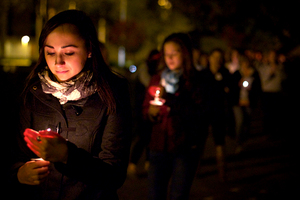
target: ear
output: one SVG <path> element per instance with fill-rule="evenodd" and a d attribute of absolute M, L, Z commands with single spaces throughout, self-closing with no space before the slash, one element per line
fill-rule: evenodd
<path fill-rule="evenodd" d="M 90 51 L 88 54 L 88 58 L 91 58 L 92 54 Z"/>

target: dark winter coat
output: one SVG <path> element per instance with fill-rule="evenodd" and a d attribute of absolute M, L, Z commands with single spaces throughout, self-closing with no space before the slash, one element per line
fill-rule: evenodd
<path fill-rule="evenodd" d="M 50 94 L 45 94 L 42 90 L 39 79 L 31 86 L 29 91 L 26 96 L 25 106 L 21 108 L 20 130 L 17 137 L 19 142 L 15 157 L 16 159 L 12 169 L 12 182 L 15 191 L 18 191 L 19 195 L 25 199 L 58 199 L 117 199 L 117 189 L 122 185 L 125 180 L 128 161 L 131 135 L 130 131 L 131 123 L 131 117 L 129 100 L 128 95 L 128 89 L 124 83 L 119 80 L 117 86 L 120 101 L 117 104 L 117 110 L 115 114 L 107 114 L 107 108 L 102 102 L 97 92 L 86 99 L 75 101 L 70 101 L 63 105 L 60 105 L 59 101 Z M 32 186 L 19 184 L 16 176 L 18 168 L 28 161 L 32 158 L 36 157 L 29 149 L 26 145 L 23 138 L 23 133 L 26 128 L 30 128 L 36 130 L 44 130 L 48 128 L 55 130 L 60 123 L 61 131 L 60 135 L 68 140 L 68 159 L 67 164 L 59 163 L 50 163 L 50 173 L 44 182 L 38 186 Z"/>
<path fill-rule="evenodd" d="M 204 96 L 203 109 L 203 115 L 200 111 L 199 120 L 204 126 L 201 126 L 203 134 L 201 141 L 205 141 L 208 136 L 209 132 L 209 128 L 211 125 L 214 141 L 216 145 L 224 145 L 225 141 L 226 127 L 226 116 L 228 112 L 229 108 L 230 101 L 229 96 L 231 89 L 231 76 L 229 72 L 225 67 L 221 67 L 215 75 L 209 68 L 203 69 L 205 70 L 200 71 L 199 75 L 199 79 L 202 84 L 202 96 Z"/>
<path fill-rule="evenodd" d="M 221 67 L 216 74 L 213 74 L 209 68 L 205 69 L 200 72 L 201 77 L 200 78 L 205 85 L 206 91 L 206 95 L 208 100 L 207 105 L 210 113 L 215 113 L 215 115 L 218 115 L 225 110 L 225 107 L 228 103 L 228 94 L 230 91 L 232 83 L 231 78 L 231 76 L 229 72 L 225 67 Z"/>

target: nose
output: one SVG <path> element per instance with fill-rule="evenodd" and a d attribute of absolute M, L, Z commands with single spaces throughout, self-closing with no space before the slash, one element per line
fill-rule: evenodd
<path fill-rule="evenodd" d="M 61 55 L 57 55 L 55 59 L 55 65 L 63 65 L 65 63 L 64 60 L 63 56 Z"/>
<path fill-rule="evenodd" d="M 166 61 L 171 61 L 173 59 L 173 55 L 166 55 L 165 58 Z"/>

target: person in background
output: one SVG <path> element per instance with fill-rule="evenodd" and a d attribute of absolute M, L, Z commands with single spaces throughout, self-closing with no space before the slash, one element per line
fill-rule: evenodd
<path fill-rule="evenodd" d="M 252 65 L 256 70 L 262 65 L 263 61 L 263 53 L 261 51 L 257 51 L 256 50 L 255 55 Z"/>
<path fill-rule="evenodd" d="M 13 195 L 26 199 L 118 199 L 117 190 L 125 182 L 131 139 L 131 116 L 128 87 L 126 81 L 112 73 L 101 55 L 96 30 L 90 18 L 83 11 L 73 10 L 67 10 L 56 15 L 47 22 L 41 33 L 39 40 L 39 59 L 28 78 L 23 94 L 23 99 L 20 111 L 20 128 L 15 136 L 16 140 L 13 146 L 14 155 L 10 173 L 10 184 L 13 191 L 18 191 L 10 194 L 10 198 L 14 199 Z"/>
<path fill-rule="evenodd" d="M 208 136 L 210 126 L 212 132 L 216 148 L 216 158 L 220 181 L 225 181 L 225 155 L 224 150 L 226 130 L 226 124 L 228 120 L 226 118 L 226 114 L 229 110 L 228 95 L 231 87 L 230 80 L 231 75 L 224 65 L 224 52 L 220 49 L 213 49 L 209 56 L 209 64 L 208 68 L 201 71 L 201 78 L 205 84 L 206 91 L 206 95 L 209 100 L 207 102 L 207 112 L 200 121 L 205 124 L 206 139 Z"/>
<path fill-rule="evenodd" d="M 239 61 L 239 56 L 240 54 L 238 50 L 236 49 L 232 49 L 230 55 L 230 62 L 226 63 L 226 67 L 229 71 L 232 74 L 238 70 L 239 70 L 240 66 Z"/>
<path fill-rule="evenodd" d="M 189 193 L 198 164 L 199 154 L 198 138 L 194 133 L 200 134 L 195 130 L 198 123 L 196 109 L 197 103 L 195 92 L 198 87 L 195 85 L 196 77 L 196 71 L 193 65 L 192 50 L 192 46 L 191 41 L 188 35 L 183 33 L 175 33 L 168 36 L 164 41 L 162 45 L 161 52 L 162 57 L 161 62 L 163 70 L 152 77 L 145 99 L 143 106 L 144 118 L 152 123 L 152 128 L 151 137 L 149 145 L 149 158 L 150 164 L 148 172 L 149 190 L 149 199 L 155 199 L 159 200 L 166 199 L 188 199 Z M 164 104 L 160 106 L 148 103 L 154 98 L 151 94 L 151 88 L 157 91 L 161 98 L 165 100 Z M 170 193 L 168 198 L 168 189 L 170 181 Z"/>
<path fill-rule="evenodd" d="M 208 64 L 208 57 L 207 53 L 203 52 L 200 54 L 199 60 L 199 64 L 201 67 L 200 68 L 200 72 L 202 68 L 203 69 L 207 68 Z"/>
<path fill-rule="evenodd" d="M 207 54 L 206 54 L 202 52 L 198 49 L 197 48 L 193 48 L 193 62 L 195 67 L 197 71 L 200 71 L 206 68 L 208 63 Z"/>
<path fill-rule="evenodd" d="M 261 80 L 261 84 L 263 95 L 262 103 L 264 116 L 264 132 L 268 135 L 273 137 L 278 137 L 283 127 L 279 126 L 282 124 L 283 100 L 282 87 L 282 83 L 285 78 L 285 74 L 284 70 L 283 65 L 278 63 L 276 51 L 275 50 L 271 50 L 266 53 L 265 59 L 265 63 L 258 68 L 258 70 Z"/>
<path fill-rule="evenodd" d="M 242 150 L 242 145 L 246 140 L 249 133 L 251 114 L 253 110 L 258 104 L 261 94 L 261 85 L 259 76 L 257 71 L 251 66 L 250 61 L 246 56 L 240 55 L 239 61 L 240 65 L 240 69 L 234 73 L 232 78 L 234 82 L 234 86 L 231 90 L 233 105 L 233 111 L 235 120 L 236 134 L 236 138 L 237 144 L 236 153 L 240 153 Z"/>

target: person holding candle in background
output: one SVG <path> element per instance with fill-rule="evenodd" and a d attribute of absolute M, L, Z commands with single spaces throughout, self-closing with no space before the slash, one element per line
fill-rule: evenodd
<path fill-rule="evenodd" d="M 250 123 L 251 119 L 251 115 L 254 109 L 259 105 L 260 97 L 262 93 L 261 88 L 261 83 L 260 78 L 258 73 L 255 69 L 251 64 L 249 58 L 244 55 L 240 55 L 239 61 L 240 65 L 240 69 L 235 72 L 232 77 L 233 85 L 231 95 L 232 95 L 233 111 L 235 120 L 236 134 L 236 140 L 237 144 L 236 153 L 241 153 L 243 145 L 247 138 L 249 134 Z"/>
<path fill-rule="evenodd" d="M 190 39 L 188 35 L 183 33 L 173 33 L 164 40 L 161 50 L 162 60 L 161 58 L 162 71 L 156 75 L 152 77 L 145 99 L 143 106 L 143 111 L 145 119 L 151 121 L 152 125 L 152 132 L 149 147 L 150 151 L 149 156 L 149 160 L 150 164 L 148 173 L 149 187 L 149 199 L 167 199 L 167 194 L 169 182 L 171 179 L 170 188 L 170 199 L 188 199 L 190 189 L 198 164 L 200 148 L 198 144 L 199 140 L 196 135 L 197 123 L 197 97 L 196 92 L 198 91 L 196 74 L 198 73 L 193 66 L 192 51 L 192 47 Z"/>
<path fill-rule="evenodd" d="M 75 10 L 68 10 L 58 14 L 48 21 L 42 31 L 39 41 L 40 56 L 37 64 L 33 69 L 28 78 L 28 82 L 23 93 L 24 100 L 20 110 L 20 130 L 16 137 L 18 141 L 15 146 L 14 162 L 11 168 L 11 185 L 20 197 L 34 199 L 118 199 L 116 190 L 125 182 L 129 154 L 131 135 L 131 117 L 129 97 L 126 81 L 111 72 L 100 52 L 96 30 L 91 20 L 85 13 Z M 31 161 L 31 158 L 40 157 L 44 160 Z"/>

